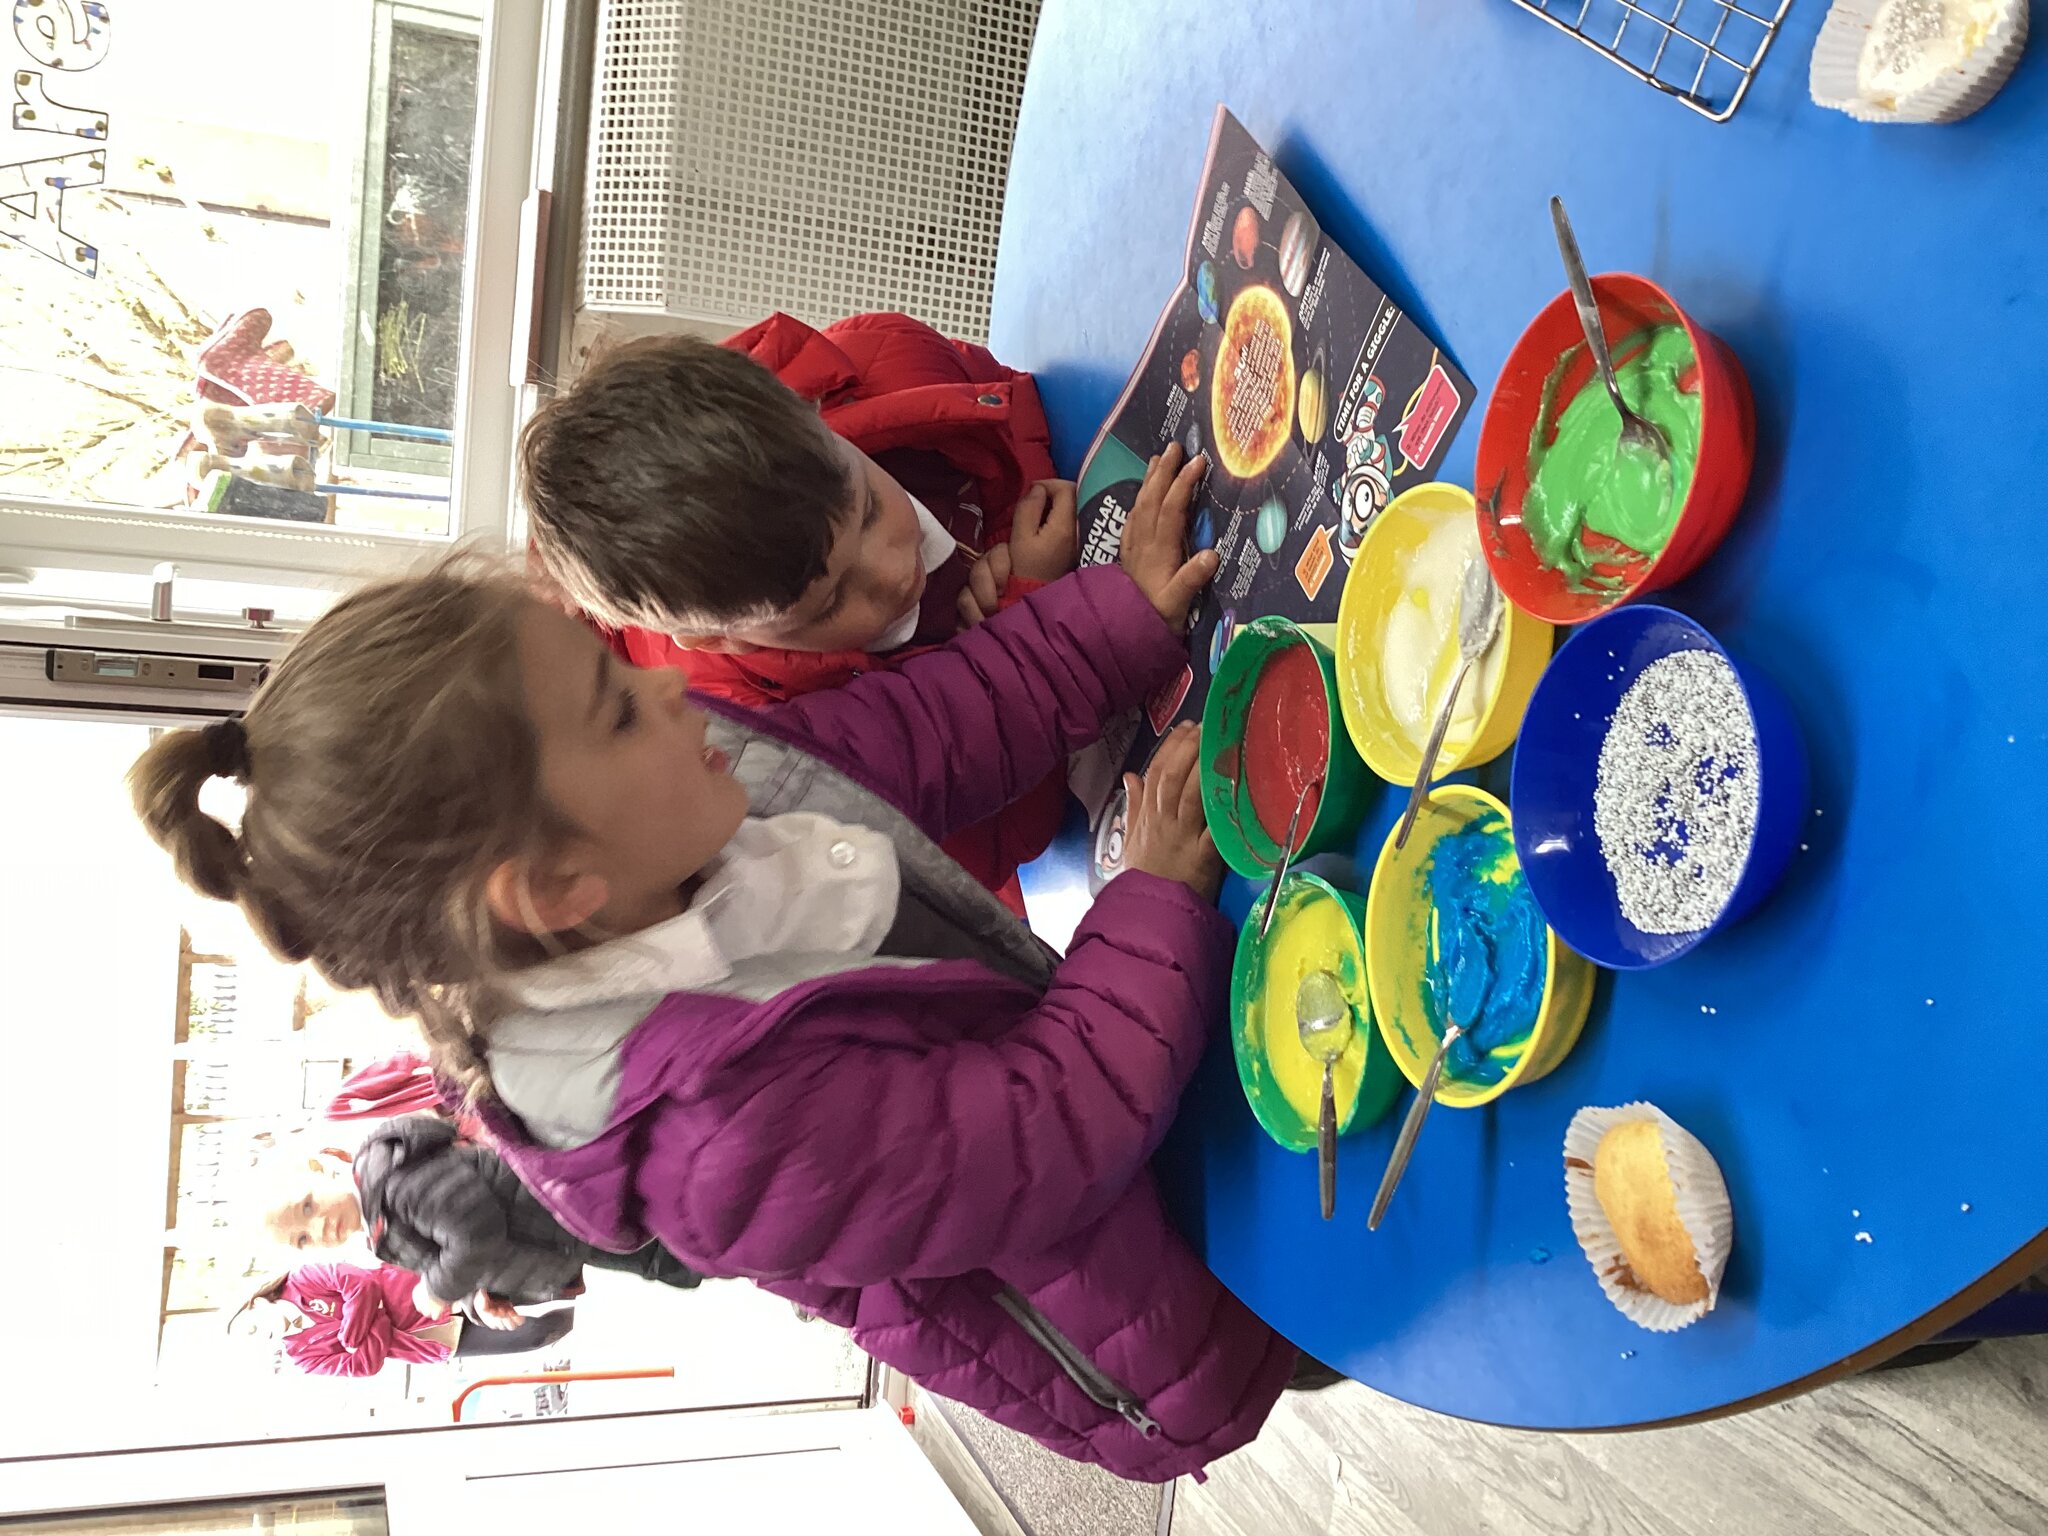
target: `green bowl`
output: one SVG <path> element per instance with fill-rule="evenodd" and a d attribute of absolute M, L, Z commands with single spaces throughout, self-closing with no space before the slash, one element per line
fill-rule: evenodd
<path fill-rule="evenodd" d="M 1284 617 L 1265 616 L 1240 629 L 1226 649 L 1208 692 L 1201 724 L 1201 786 L 1206 820 L 1221 855 L 1233 871 L 1252 879 L 1271 876 L 1283 853 L 1278 839 L 1268 835 L 1252 807 L 1249 792 L 1238 787 L 1239 752 L 1256 680 L 1267 661 L 1289 645 L 1308 645 L 1322 671 L 1330 742 L 1318 811 L 1294 855 L 1298 858 L 1351 845 L 1378 781 L 1358 755 L 1345 726 L 1336 679 L 1336 659 L 1330 648 Z"/>
<path fill-rule="evenodd" d="M 1355 1012 L 1355 1037 L 1345 1056 L 1362 1062 L 1358 1092 L 1338 1125 L 1339 1134 L 1377 1122 L 1390 1110 L 1403 1084 L 1402 1074 L 1372 1021 L 1363 932 L 1366 900 L 1312 875 L 1291 872 L 1281 889 L 1273 936 L 1278 935 L 1290 912 L 1316 900 L 1336 900 L 1344 914 L 1349 953 L 1341 956 L 1335 972 Z M 1265 989 L 1267 944 L 1258 931 L 1265 901 L 1262 894 L 1240 932 L 1231 979 L 1231 1035 L 1238 1074 L 1248 1102 L 1263 1129 L 1282 1147 L 1303 1153 L 1315 1149 L 1318 1130 L 1314 1118 L 1306 1118 L 1290 1103 L 1270 1069 L 1265 1048 L 1263 994 Z M 1296 1026 L 1291 1010 L 1281 1023 L 1290 1033 Z"/>

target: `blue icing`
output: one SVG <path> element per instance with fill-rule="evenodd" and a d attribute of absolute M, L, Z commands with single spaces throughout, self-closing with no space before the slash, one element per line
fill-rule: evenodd
<path fill-rule="evenodd" d="M 1424 1004 L 1433 1034 L 1440 1037 L 1450 1019 L 1464 1022 L 1467 1030 L 1447 1054 L 1445 1072 L 1453 1079 L 1484 1085 L 1498 1083 L 1519 1058 L 1542 1002 L 1548 932 L 1515 857 L 1511 834 L 1502 816 L 1489 811 L 1435 843 L 1427 873 L 1431 902 L 1431 943 L 1423 980 Z"/>

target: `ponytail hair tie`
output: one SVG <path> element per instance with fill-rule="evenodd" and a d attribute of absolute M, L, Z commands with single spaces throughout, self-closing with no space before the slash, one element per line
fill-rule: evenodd
<path fill-rule="evenodd" d="M 220 720 L 205 727 L 201 733 L 208 752 L 208 766 L 212 776 L 231 780 L 244 785 L 248 784 L 250 763 L 246 730 L 240 716 Z"/>

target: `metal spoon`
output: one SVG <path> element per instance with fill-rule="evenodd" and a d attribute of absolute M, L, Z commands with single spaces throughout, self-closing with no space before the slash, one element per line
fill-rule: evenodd
<path fill-rule="evenodd" d="M 1587 344 L 1606 387 L 1621 418 L 1621 430 L 1616 450 L 1649 452 L 1668 465 L 1671 450 L 1663 433 L 1655 424 L 1631 410 L 1622 396 L 1591 284 L 1561 199 L 1553 197 L 1550 204 L 1556 237 Z"/>
<path fill-rule="evenodd" d="M 1458 620 L 1460 661 L 1422 756 L 1417 775 L 1395 837 L 1395 848 L 1404 848 L 1428 788 L 1463 684 L 1472 667 L 1490 648 L 1498 634 L 1502 617 L 1502 597 L 1483 558 L 1474 558 L 1466 566 L 1461 589 Z"/>
<path fill-rule="evenodd" d="M 1382 1220 L 1413 1153 L 1424 1120 L 1432 1104 L 1449 1048 L 1464 1032 L 1463 1027 L 1453 1022 L 1448 1026 L 1401 1127 L 1386 1170 L 1374 1199 L 1367 1221 L 1368 1230 L 1376 1230 Z"/>
<path fill-rule="evenodd" d="M 1272 923 L 1282 882 L 1291 864 L 1296 848 L 1295 842 L 1298 825 L 1308 795 L 1319 788 L 1324 780 L 1319 776 L 1303 786 L 1289 820 L 1284 848 L 1267 893 L 1265 909 L 1260 928 L 1261 940 L 1268 935 Z"/>
<path fill-rule="evenodd" d="M 1334 1065 L 1351 1043 L 1354 1033 L 1353 1013 L 1334 974 L 1318 968 L 1307 973 L 1299 984 L 1296 997 L 1297 1025 L 1302 1045 L 1309 1055 L 1323 1064 L 1318 1131 L 1318 1166 L 1321 1215 L 1327 1221 L 1334 1213 L 1336 1166 L 1336 1117 L 1334 1091 Z"/>

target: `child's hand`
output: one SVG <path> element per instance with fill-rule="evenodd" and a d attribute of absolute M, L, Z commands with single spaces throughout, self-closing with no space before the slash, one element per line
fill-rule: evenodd
<path fill-rule="evenodd" d="M 1167 624 L 1177 632 L 1185 630 L 1189 608 L 1216 573 L 1219 558 L 1213 550 L 1200 551 L 1190 559 L 1185 556 L 1188 519 L 1194 493 L 1208 470 L 1206 455 L 1183 462 L 1183 450 L 1175 443 L 1150 461 L 1143 485 L 1124 526 L 1119 561 Z"/>
<path fill-rule="evenodd" d="M 1155 752 L 1143 780 L 1126 774 L 1129 817 L 1124 866 L 1185 884 L 1204 900 L 1214 901 L 1220 888 L 1223 867 L 1203 815 L 1199 769 L 1199 727 L 1186 721 L 1167 735 Z"/>
<path fill-rule="evenodd" d="M 1021 498 L 1013 517 L 1011 536 L 1007 542 L 994 544 L 976 561 L 958 600 L 961 629 L 971 628 L 997 612 L 1004 591 L 1013 576 L 1043 584 L 1072 572 L 1078 562 L 1078 529 L 1075 486 L 1072 482 L 1054 480 L 1035 482 Z"/>
<path fill-rule="evenodd" d="M 471 1302 L 479 1323 L 498 1331 L 509 1331 L 517 1328 L 524 1320 L 522 1315 L 512 1303 L 480 1289 Z"/>
<path fill-rule="evenodd" d="M 1014 561 L 1009 543 L 996 543 L 972 565 L 966 587 L 962 589 L 957 602 L 961 631 L 970 628 L 995 614 L 999 607 L 1001 594 L 1012 573 Z"/>
<path fill-rule="evenodd" d="M 416 1310 L 430 1318 L 439 1318 L 445 1316 L 450 1310 L 449 1303 L 435 1296 L 426 1281 L 422 1280 L 415 1288 L 412 1298 Z"/>
<path fill-rule="evenodd" d="M 1026 491 L 1015 509 L 1009 543 L 1011 567 L 1014 576 L 1038 582 L 1052 582 L 1074 570 L 1078 562 L 1078 527 L 1075 484 L 1068 480 L 1037 481 Z"/>

